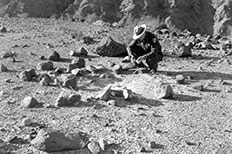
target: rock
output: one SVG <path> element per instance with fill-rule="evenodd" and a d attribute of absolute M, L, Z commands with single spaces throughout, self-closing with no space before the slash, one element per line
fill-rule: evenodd
<path fill-rule="evenodd" d="M 173 90 L 171 86 L 167 84 L 168 85 L 163 84 L 162 82 L 158 82 L 156 85 L 156 87 L 154 93 L 157 98 L 158 99 L 162 99 L 173 98 L 174 92 L 173 94 Z"/>
<path fill-rule="evenodd" d="M 98 141 L 100 148 L 104 151 L 105 150 L 108 143 L 106 142 L 108 141 L 106 141 L 102 138 L 101 137 Z"/>
<path fill-rule="evenodd" d="M 106 37 L 101 40 L 101 41 L 96 47 L 94 52 L 99 55 L 102 56 L 107 56 L 112 57 L 119 56 L 123 55 L 127 53 L 126 48 L 126 46 L 113 40 L 111 37 Z"/>
<path fill-rule="evenodd" d="M 122 71 L 122 66 L 116 64 L 116 65 L 113 66 L 112 71 L 116 74 L 120 74 Z"/>
<path fill-rule="evenodd" d="M 37 65 L 37 69 L 39 70 L 46 71 L 53 70 L 54 69 L 53 65 L 54 64 L 50 61 L 46 62 L 42 62 Z"/>
<path fill-rule="evenodd" d="M 31 72 L 26 70 L 27 71 L 22 71 L 19 75 L 20 80 L 25 81 L 32 81 L 32 76 Z"/>
<path fill-rule="evenodd" d="M 54 51 L 53 51 L 51 55 L 50 55 L 48 59 L 52 61 L 59 61 L 60 60 L 60 56 L 58 52 Z"/>
<path fill-rule="evenodd" d="M 115 100 L 110 100 L 106 102 L 108 103 L 107 104 L 110 106 L 117 106 L 117 101 Z"/>
<path fill-rule="evenodd" d="M 38 105 L 39 104 L 37 100 L 34 98 L 30 96 L 29 96 L 27 97 L 26 97 L 22 100 L 21 105 L 26 108 L 32 108 Z"/>
<path fill-rule="evenodd" d="M 89 72 L 96 73 L 97 71 L 97 70 L 94 66 L 90 65 L 88 65 L 87 67 L 86 65 L 86 70 L 91 71 Z"/>
<path fill-rule="evenodd" d="M 81 96 L 78 94 L 67 92 L 62 91 L 58 97 L 55 104 L 56 107 L 64 107 L 73 106 L 73 105 L 81 100 Z"/>
<path fill-rule="evenodd" d="M 143 146 L 140 150 L 140 152 L 145 153 L 147 152 L 146 148 L 144 147 Z"/>
<path fill-rule="evenodd" d="M 153 149 L 163 149 L 165 147 L 163 145 L 159 144 L 155 143 L 157 142 L 151 141 L 150 144 L 150 148 Z"/>
<path fill-rule="evenodd" d="M 45 56 L 43 55 L 41 56 L 40 57 L 41 60 L 45 60 Z"/>
<path fill-rule="evenodd" d="M 98 142 L 94 141 L 91 141 L 87 146 L 89 150 L 92 154 L 99 154 L 101 151 L 100 144 L 99 146 Z"/>
<path fill-rule="evenodd" d="M 123 90 L 123 96 L 125 100 L 128 100 L 132 98 L 132 91 L 125 88 Z"/>
<path fill-rule="evenodd" d="M 77 53 L 78 56 L 87 56 L 88 55 L 88 51 L 83 47 L 80 47 L 79 51 Z"/>
<path fill-rule="evenodd" d="M 101 91 L 96 97 L 98 99 L 106 101 L 110 99 L 110 92 L 112 85 L 109 85 Z"/>
<path fill-rule="evenodd" d="M 5 143 L 1 138 L 0 141 L 0 148 L 1 148 L 7 145 L 6 141 Z"/>
<path fill-rule="evenodd" d="M 36 137 L 31 141 L 31 145 L 32 145 L 38 150 L 48 152 L 60 152 L 70 150 L 78 150 L 84 148 L 89 140 L 87 135 L 81 132 L 80 132 L 73 134 L 65 134 L 61 132 L 50 130 L 41 129 L 38 133 Z"/>
<path fill-rule="evenodd" d="M 15 53 L 8 51 L 4 51 L 6 52 L 2 52 L 0 55 L 1 55 L 1 58 L 9 58 L 14 56 L 15 54 Z"/>
<path fill-rule="evenodd" d="M 30 126 L 32 124 L 32 120 L 29 118 L 24 118 L 22 121 L 23 126 Z"/>
<path fill-rule="evenodd" d="M 64 87 L 71 88 L 72 89 L 76 89 L 77 85 L 76 77 L 73 77 L 73 78 L 65 80 L 62 85 Z"/>
<path fill-rule="evenodd" d="M 85 66 L 85 60 L 81 58 L 76 58 L 72 60 L 71 64 L 72 64 L 74 68 L 84 68 Z"/>
<path fill-rule="evenodd" d="M 0 29 L 1 34 L 2 33 L 6 33 L 7 32 L 7 28 L 5 26 L 1 26 Z"/>
<path fill-rule="evenodd" d="M 130 58 L 131 57 L 127 56 L 125 57 L 124 57 L 122 61 L 123 63 L 130 62 Z"/>
<path fill-rule="evenodd" d="M 8 71 L 7 67 L 3 64 L 0 64 L 0 72 L 7 72 Z"/>
<path fill-rule="evenodd" d="M 184 84 L 185 79 L 183 75 L 180 74 L 176 76 L 176 83 L 180 84 Z"/>
<path fill-rule="evenodd" d="M 42 78 L 39 83 L 41 86 L 49 86 L 49 82 L 45 79 L 47 78 Z"/>
<path fill-rule="evenodd" d="M 92 73 L 84 68 L 81 69 L 77 68 L 75 70 L 74 68 L 71 72 L 73 75 L 77 76 L 78 75 L 82 75 L 88 74 Z"/>
<path fill-rule="evenodd" d="M 179 51 L 178 56 L 183 58 L 184 57 L 191 57 L 192 55 L 192 50 L 190 46 L 183 45 L 182 48 L 181 46 L 179 50 L 178 53 Z"/>
<path fill-rule="evenodd" d="M 79 55 L 75 52 L 77 51 L 71 50 L 69 53 L 70 56 L 74 56 L 74 57 Z"/>
<path fill-rule="evenodd" d="M 196 90 L 203 91 L 204 90 L 204 86 L 203 82 L 198 82 L 190 84 L 190 87 Z"/>
<path fill-rule="evenodd" d="M 12 80 L 10 79 L 6 79 L 5 82 L 8 83 L 12 83 Z"/>

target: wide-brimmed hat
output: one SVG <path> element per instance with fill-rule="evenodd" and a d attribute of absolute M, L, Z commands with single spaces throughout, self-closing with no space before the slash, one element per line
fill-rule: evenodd
<path fill-rule="evenodd" d="M 134 29 L 133 39 L 135 40 L 143 36 L 145 32 L 147 27 L 146 24 L 141 24 L 143 25 L 137 25 Z"/>

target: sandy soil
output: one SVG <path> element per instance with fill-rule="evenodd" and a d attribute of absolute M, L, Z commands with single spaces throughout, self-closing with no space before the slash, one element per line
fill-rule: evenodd
<path fill-rule="evenodd" d="M 163 61 L 159 64 L 158 73 L 154 74 L 136 74 L 126 73 L 110 77 L 105 79 L 96 77 L 80 77 L 78 93 L 82 95 L 83 102 L 77 106 L 66 108 L 47 108 L 43 107 L 30 109 L 25 109 L 20 106 L 23 98 L 27 96 L 34 96 L 40 103 L 54 105 L 57 97 L 62 90 L 58 87 L 46 87 L 42 86 L 37 82 L 24 82 L 19 80 L 18 76 L 20 72 L 26 69 L 33 68 L 41 61 L 39 57 L 43 55 L 47 58 L 53 50 L 57 51 L 65 60 L 61 62 L 54 62 L 56 67 L 67 67 L 73 58 L 69 56 L 69 50 L 77 50 L 82 46 L 89 50 L 89 55 L 86 59 L 86 63 L 95 65 L 101 64 L 108 68 L 107 62 L 110 61 L 121 64 L 122 58 L 116 58 L 102 57 L 92 54 L 92 49 L 96 44 L 87 45 L 80 41 L 71 37 L 71 34 L 75 32 L 80 34 L 80 30 L 85 35 L 91 36 L 97 41 L 101 38 L 107 35 L 111 35 L 118 40 L 126 43 L 131 34 L 132 29 L 124 28 L 119 29 L 99 27 L 83 23 L 72 22 L 59 20 L 33 19 L 0 19 L 6 26 L 9 32 L 0 34 L 0 51 L 12 51 L 16 52 L 16 62 L 12 62 L 11 58 L 0 60 L 11 71 L 0 73 L 0 91 L 4 92 L 0 98 L 0 139 L 5 139 L 14 136 L 24 139 L 35 127 L 42 126 L 65 132 L 69 132 L 82 131 L 87 133 L 94 139 L 104 138 L 111 145 L 109 149 L 103 153 L 131 154 L 140 153 L 143 146 L 149 153 L 160 154 L 232 154 L 232 115 L 231 111 L 232 107 L 232 76 L 231 57 L 222 57 L 223 53 L 219 50 L 193 50 L 193 57 L 189 58 L 181 59 L 174 56 L 165 56 Z M 137 98 L 130 101 L 126 101 L 120 98 L 116 98 L 117 102 L 117 106 L 108 106 L 106 102 L 102 101 L 86 101 L 87 97 L 94 96 L 104 87 L 110 84 L 121 86 L 125 86 L 136 94 Z M 175 98 L 166 100 L 157 100 L 153 95 L 153 85 L 158 79 L 171 85 L 175 94 Z M 8 145 L 4 147 L 5 153 L 13 153 L 22 154 L 41 153 L 33 148 L 27 141 Z M 163 45 L 166 53 L 170 53 L 173 48 L 175 40 L 160 36 Z M 204 82 L 210 85 L 203 91 L 193 90 L 189 84 L 200 81 Z M 178 73 L 190 78 L 185 85 L 176 84 L 175 77 Z M 31 118 L 35 125 L 28 127 L 22 126 L 22 120 L 24 117 Z M 90 153 L 86 150 L 82 151 L 64 152 L 62 153 Z M 149 144 L 153 141 L 158 145 L 152 149 Z M 53 48 L 47 48 L 48 43 L 55 47 Z M 6 79 L 11 79 L 10 83 L 6 83 Z M 206 64 L 211 61 L 211 65 Z M 0 148 L 0 153 L 4 150 Z M 107 73 L 113 73 L 108 70 Z"/>

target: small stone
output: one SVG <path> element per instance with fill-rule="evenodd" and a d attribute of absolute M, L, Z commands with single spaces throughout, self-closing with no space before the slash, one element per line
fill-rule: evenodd
<path fill-rule="evenodd" d="M 87 67 L 86 65 L 86 70 L 87 70 L 93 73 L 97 72 L 97 70 L 94 66 L 90 65 L 88 65 Z"/>
<path fill-rule="evenodd" d="M 1 34 L 2 33 L 6 33 L 7 32 L 7 28 L 5 26 L 1 26 L 0 29 Z"/>
<path fill-rule="evenodd" d="M 110 106 L 117 106 L 117 101 L 115 100 L 110 100 L 106 102 L 108 103 L 107 104 Z"/>
<path fill-rule="evenodd" d="M 46 78 L 42 78 L 39 83 L 41 86 L 49 86 L 49 82 L 47 82 Z"/>
<path fill-rule="evenodd" d="M 195 82 L 197 83 L 193 83 L 189 86 L 192 88 L 196 90 L 203 91 L 204 89 L 204 84 L 201 82 Z"/>
<path fill-rule="evenodd" d="M 26 70 L 27 71 L 22 71 L 19 75 L 20 80 L 25 81 L 31 81 L 32 79 L 32 77 L 31 72 L 30 72 Z"/>
<path fill-rule="evenodd" d="M 0 139 L 0 148 L 1 148 L 7 145 L 7 143 Z"/>
<path fill-rule="evenodd" d="M 166 85 L 161 82 L 160 82 L 156 84 L 155 93 L 154 91 L 155 96 L 159 99 L 162 99 L 173 98 L 174 95 L 172 87 L 169 85 L 168 84 Z"/>
<path fill-rule="evenodd" d="M 123 63 L 130 62 L 130 58 L 131 57 L 127 56 L 125 57 L 124 57 L 122 61 Z"/>
<path fill-rule="evenodd" d="M 32 108 L 38 105 L 38 101 L 34 98 L 30 96 L 26 97 L 22 100 L 21 105 L 26 108 Z"/>
<path fill-rule="evenodd" d="M 87 56 L 88 55 L 88 51 L 83 47 L 82 46 L 79 50 L 79 54 L 82 56 Z"/>
<path fill-rule="evenodd" d="M 77 53 L 73 50 L 71 50 L 69 54 L 71 56 L 77 56 Z"/>
<path fill-rule="evenodd" d="M 22 121 L 23 126 L 30 126 L 32 124 L 32 120 L 29 118 L 24 118 Z"/>
<path fill-rule="evenodd" d="M 155 143 L 157 142 L 151 141 L 150 144 L 150 148 L 153 149 L 163 149 L 164 147 L 165 146 Z"/>
<path fill-rule="evenodd" d="M 112 85 L 109 85 L 101 91 L 96 97 L 98 99 L 106 101 L 110 99 L 110 92 Z"/>
<path fill-rule="evenodd" d="M 0 67 L 0 72 L 7 72 L 8 71 L 7 67 L 3 64 L 1 64 Z"/>
<path fill-rule="evenodd" d="M 81 100 L 81 96 L 78 94 L 67 92 L 62 91 L 58 97 L 55 104 L 56 107 L 62 107 L 73 106 L 73 105 Z"/>
<path fill-rule="evenodd" d="M 123 96 L 125 100 L 128 100 L 132 98 L 132 91 L 125 88 L 123 90 Z"/>
<path fill-rule="evenodd" d="M 53 51 L 51 55 L 50 55 L 48 59 L 52 61 L 59 61 L 60 60 L 60 56 L 58 52 L 54 51 Z"/>
<path fill-rule="evenodd" d="M 46 62 L 42 62 L 37 65 L 37 69 L 39 70 L 46 71 L 53 70 L 54 69 L 53 65 L 54 64 L 50 61 Z"/>
<path fill-rule="evenodd" d="M 192 55 L 192 50 L 190 46 L 183 45 L 179 50 L 179 54 L 178 52 L 179 57 L 183 58 L 186 57 L 191 57 Z"/>
<path fill-rule="evenodd" d="M 101 148 L 99 144 L 97 143 L 99 142 L 91 141 L 87 146 L 89 150 L 92 154 L 99 154 L 101 152 Z"/>
<path fill-rule="evenodd" d="M 144 148 L 146 147 L 142 147 L 140 151 L 140 152 L 144 153 L 148 151 Z"/>
<path fill-rule="evenodd" d="M 77 85 L 77 82 L 75 76 L 74 78 L 68 79 L 63 82 L 63 87 L 72 88 L 72 89 L 76 89 Z"/>
<path fill-rule="evenodd" d="M 103 151 L 105 150 L 107 145 L 107 141 L 102 138 L 101 137 L 98 141 L 99 145 Z"/>
<path fill-rule="evenodd" d="M 5 82 L 7 83 L 11 83 L 12 82 L 11 79 L 6 79 Z"/>
<path fill-rule="evenodd" d="M 95 67 L 97 71 L 102 71 L 106 68 L 102 65 L 96 65 Z"/>
<path fill-rule="evenodd" d="M 72 60 L 71 64 L 75 65 L 77 68 L 84 68 L 85 66 L 85 60 L 82 58 L 76 58 Z"/>
<path fill-rule="evenodd" d="M 41 60 L 45 60 L 45 56 L 43 55 L 41 56 L 40 57 Z"/>
<path fill-rule="evenodd" d="M 115 66 L 116 64 L 112 62 L 108 61 L 108 66 L 111 67 Z"/>
<path fill-rule="evenodd" d="M 9 58 L 14 56 L 16 54 L 9 51 L 4 51 L 6 52 L 2 52 L 0 55 L 1 55 L 1 58 Z"/>
<path fill-rule="evenodd" d="M 180 84 L 184 84 L 185 79 L 183 75 L 177 75 L 176 78 L 176 83 Z"/>
<path fill-rule="evenodd" d="M 122 71 L 122 67 L 119 65 L 114 65 L 112 69 L 113 72 L 117 74 L 120 74 Z"/>

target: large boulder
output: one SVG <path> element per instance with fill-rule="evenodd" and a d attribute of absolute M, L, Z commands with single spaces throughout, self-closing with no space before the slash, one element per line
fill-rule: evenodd
<path fill-rule="evenodd" d="M 31 142 L 32 145 L 38 150 L 48 152 L 60 152 L 66 150 L 78 150 L 84 148 L 87 144 L 89 140 L 88 135 L 85 134 L 81 132 L 79 132 L 75 134 L 67 134 L 67 135 L 61 132 L 43 129 L 39 131 L 36 137 Z"/>
<path fill-rule="evenodd" d="M 95 53 L 101 56 L 107 56 L 112 57 L 125 55 L 126 53 L 126 46 L 112 39 L 112 37 L 108 36 L 110 37 L 107 37 L 103 38 L 100 42 L 96 47 L 95 49 Z"/>

